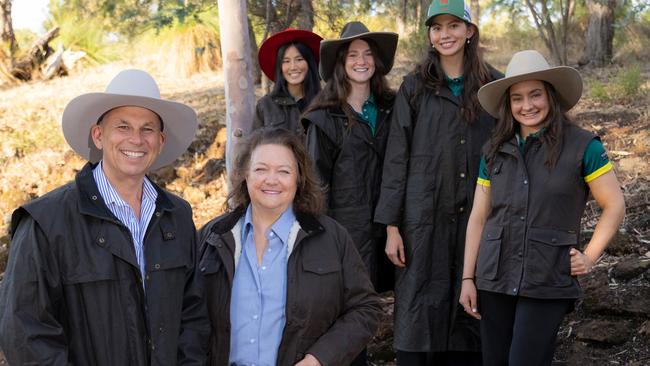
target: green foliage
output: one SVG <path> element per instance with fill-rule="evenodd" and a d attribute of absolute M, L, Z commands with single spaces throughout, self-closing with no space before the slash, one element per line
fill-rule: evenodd
<path fill-rule="evenodd" d="M 608 102 L 612 99 L 609 94 L 606 85 L 597 80 L 591 84 L 590 89 L 590 94 L 592 98 L 601 103 Z"/>
<path fill-rule="evenodd" d="M 633 98 L 639 96 L 641 91 L 642 79 L 641 74 L 641 70 L 640 65 L 636 64 L 629 67 L 620 69 L 615 78 L 615 88 L 621 96 Z"/>
<path fill-rule="evenodd" d="M 591 83 L 589 91 L 591 96 L 598 102 L 607 102 L 614 101 L 622 103 L 629 102 L 634 99 L 642 97 L 645 93 L 643 86 L 644 80 L 641 71 L 640 65 L 636 64 L 628 67 L 619 68 L 615 75 L 611 78 L 610 82 L 606 84 L 598 80 Z"/>

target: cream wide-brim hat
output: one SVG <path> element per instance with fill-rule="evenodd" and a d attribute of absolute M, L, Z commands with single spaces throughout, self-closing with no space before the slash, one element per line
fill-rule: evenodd
<path fill-rule="evenodd" d="M 546 81 L 554 87 L 557 93 L 561 107 L 566 111 L 572 108 L 581 98 L 583 87 L 581 75 L 576 69 L 566 66 L 551 67 L 546 60 L 537 50 L 525 50 L 514 54 L 506 69 L 505 77 L 491 82 L 480 88 L 478 92 L 478 99 L 483 108 L 491 115 L 498 118 L 500 104 L 509 87 L 521 81 L 534 80 Z"/>
<path fill-rule="evenodd" d="M 74 151 L 91 163 L 96 163 L 102 159 L 102 151 L 95 147 L 90 132 L 92 126 L 96 124 L 101 116 L 108 111 L 117 107 L 130 106 L 142 107 L 152 111 L 160 116 L 164 127 L 163 131 L 166 137 L 164 145 L 159 155 L 149 170 L 151 171 L 170 164 L 186 151 L 193 139 L 198 126 L 197 116 L 194 109 L 184 104 L 168 100 L 161 99 L 159 89 L 154 79 L 145 71 L 134 69 L 120 71 L 112 80 L 104 92 L 90 93 L 81 95 L 71 100 L 65 108 L 62 119 L 62 127 L 64 136 L 67 142 Z"/>

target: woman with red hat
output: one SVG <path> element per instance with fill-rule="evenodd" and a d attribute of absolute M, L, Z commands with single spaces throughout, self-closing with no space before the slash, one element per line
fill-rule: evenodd
<path fill-rule="evenodd" d="M 305 134 L 299 122 L 299 116 L 321 90 L 317 67 L 319 56 L 319 45 L 322 37 L 310 31 L 289 28 L 270 37 L 261 45 L 258 55 L 260 66 L 265 75 L 275 83 L 272 91 L 260 99 L 257 104 L 253 130 L 264 127 L 275 128 L 284 128 L 300 135 Z"/>

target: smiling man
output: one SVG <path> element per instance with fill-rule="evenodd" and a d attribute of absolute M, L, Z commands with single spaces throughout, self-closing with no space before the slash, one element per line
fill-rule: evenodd
<path fill-rule="evenodd" d="M 197 274 L 195 229 L 189 204 L 157 186 L 145 176 L 151 170 L 170 164 L 187 149 L 197 128 L 196 114 L 190 106 L 162 99 L 154 78 L 142 70 L 124 70 L 113 79 L 104 93 L 88 93 L 73 99 L 64 110 L 62 126 L 65 138 L 71 147 L 88 161 L 74 181 L 18 208 L 13 214 L 11 252 L 0 294 L 0 344 L 10 364 L 69 365 L 203 365 L 206 361 L 209 326 L 200 278 Z"/>

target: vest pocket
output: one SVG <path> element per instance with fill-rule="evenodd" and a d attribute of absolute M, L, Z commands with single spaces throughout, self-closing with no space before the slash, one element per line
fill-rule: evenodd
<path fill-rule="evenodd" d="M 526 277 L 529 283 L 536 285 L 554 287 L 565 287 L 572 285 L 572 278 L 570 274 L 570 248 L 577 245 L 577 236 L 576 234 L 554 229 L 530 228 L 528 232 L 528 251 L 526 261 Z"/>
<path fill-rule="evenodd" d="M 488 280 L 493 280 L 497 278 L 502 240 L 503 227 L 499 226 L 490 226 L 486 225 L 483 231 L 479 249 L 476 272 L 476 277 Z"/>

